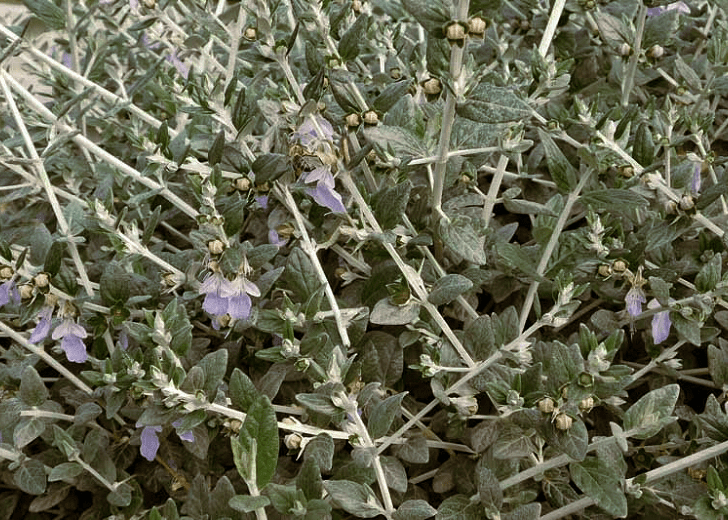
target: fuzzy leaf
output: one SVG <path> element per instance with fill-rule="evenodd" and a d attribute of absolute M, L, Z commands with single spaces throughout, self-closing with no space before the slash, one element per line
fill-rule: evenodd
<path fill-rule="evenodd" d="M 367 429 L 374 440 L 387 434 L 392 423 L 396 417 L 400 416 L 401 412 L 400 408 L 402 400 L 408 392 L 405 392 L 389 397 L 375 405 L 368 420 Z"/>
<path fill-rule="evenodd" d="M 26 405 L 35 407 L 43 404 L 48 398 L 48 390 L 34 367 L 28 365 L 23 371 L 21 378 L 20 389 L 20 398 Z"/>
<path fill-rule="evenodd" d="M 451 253 L 458 258 L 478 265 L 482 265 L 486 264 L 486 257 L 484 249 L 485 241 L 485 236 L 477 234 L 469 218 L 465 216 L 457 216 L 448 221 L 443 218 L 440 222 L 440 235 L 444 244 Z"/>
<path fill-rule="evenodd" d="M 345 480 L 330 480 L 324 482 L 324 486 L 329 494 L 339 506 L 351 514 L 363 518 L 373 518 L 385 512 L 371 488 L 367 485 Z"/>
<path fill-rule="evenodd" d="M 655 435 L 666 425 L 674 422 L 675 418 L 671 416 L 676 404 L 680 391 L 680 385 L 672 384 L 651 391 L 642 397 L 628 409 L 623 418 L 623 427 L 626 432 L 633 430 L 637 432 L 630 435 L 631 437 L 643 440 Z"/>
<path fill-rule="evenodd" d="M 456 110 L 459 116 L 481 123 L 502 123 L 522 120 L 529 116 L 531 112 L 529 108 L 511 89 L 494 85 L 489 83 L 482 83 L 470 93 L 468 100 L 457 105 Z"/>
<path fill-rule="evenodd" d="M 432 290 L 428 296 L 428 301 L 434 305 L 443 305 L 451 302 L 459 296 L 472 288 L 473 284 L 471 280 L 459 274 L 450 274 L 442 277 L 434 284 Z"/>
<path fill-rule="evenodd" d="M 393 515 L 393 520 L 425 520 L 437 514 L 437 510 L 434 508 L 424 500 L 418 499 L 414 500 L 407 500 L 401 504 Z"/>
<path fill-rule="evenodd" d="M 246 513 L 251 513 L 257 509 L 261 509 L 270 504 L 270 499 L 266 496 L 236 495 L 230 499 L 228 503 L 230 507 L 237 511 L 240 511 Z"/>
<path fill-rule="evenodd" d="M 586 494 L 595 501 L 598 506 L 608 513 L 617 517 L 626 517 L 628 511 L 626 498 L 622 489 L 622 478 L 606 462 L 594 457 L 590 457 L 582 462 L 571 464 L 569 468 L 574 483 Z"/>
<path fill-rule="evenodd" d="M 233 372 L 230 378 L 229 389 L 229 395 L 234 406 L 239 409 L 245 411 L 251 407 L 260 394 L 248 376 L 236 367 Z"/>
<path fill-rule="evenodd" d="M 568 193 L 572 191 L 577 183 L 577 174 L 576 170 L 571 164 L 549 134 L 539 128 L 538 131 L 540 140 L 544 148 L 544 153 L 548 169 L 559 190 L 564 193 Z"/>

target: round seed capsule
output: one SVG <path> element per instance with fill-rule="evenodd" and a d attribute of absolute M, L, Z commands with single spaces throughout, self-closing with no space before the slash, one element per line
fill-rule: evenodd
<path fill-rule="evenodd" d="M 431 95 L 435 95 L 440 93 L 442 89 L 440 82 L 437 78 L 431 78 L 423 83 L 423 89 L 426 94 Z"/>
<path fill-rule="evenodd" d="M 556 416 L 554 421 L 556 428 L 563 431 L 570 429 L 573 423 L 573 419 L 566 414 L 561 413 Z"/>
<path fill-rule="evenodd" d="M 538 403 L 538 408 L 542 413 L 549 414 L 553 413 L 554 409 L 555 409 L 555 405 L 554 400 L 549 397 L 541 399 Z"/>

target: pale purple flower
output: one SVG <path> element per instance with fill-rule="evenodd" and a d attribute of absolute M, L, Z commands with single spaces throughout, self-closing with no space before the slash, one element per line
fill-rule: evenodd
<path fill-rule="evenodd" d="M 207 277 L 200 287 L 200 293 L 206 295 L 203 305 L 204 310 L 215 317 L 219 317 L 227 314 L 236 319 L 245 319 L 249 317 L 252 304 L 250 296 L 259 297 L 261 292 L 256 285 L 240 275 L 232 281 L 228 280 L 218 272 Z"/>
<path fill-rule="evenodd" d="M 49 334 L 51 327 L 51 321 L 53 310 L 53 306 L 45 305 L 37 315 L 41 318 L 32 333 L 28 341 L 34 344 L 44 340 Z"/>
<path fill-rule="evenodd" d="M 140 452 L 142 456 L 150 462 L 154 460 L 160 445 L 157 433 L 162 431 L 162 426 L 144 426 L 140 435 L 141 443 Z M 142 425 L 137 422 L 136 426 L 141 427 Z"/>
<path fill-rule="evenodd" d="M 328 208 L 337 213 L 347 213 L 346 208 L 342 201 L 341 195 L 336 192 L 330 187 L 322 182 L 316 184 L 316 188 L 310 188 L 306 189 L 306 193 L 310 196 L 320 205 Z"/>
<path fill-rule="evenodd" d="M 127 350 L 129 345 L 129 339 L 126 330 L 122 329 L 119 334 L 119 339 L 118 337 L 119 345 L 122 349 L 123 350 Z"/>
<path fill-rule="evenodd" d="M 52 337 L 55 340 L 61 339 L 61 347 L 66 354 L 68 361 L 72 362 L 81 363 L 85 362 L 88 357 L 83 339 L 87 337 L 87 331 L 81 326 L 70 319 L 66 319 L 53 330 Z"/>
<path fill-rule="evenodd" d="M 303 180 L 306 184 L 316 182 L 315 188 L 307 188 L 306 193 L 310 196 L 320 205 L 328 208 L 335 212 L 342 213 L 347 213 L 346 208 L 342 201 L 341 195 L 335 191 L 335 183 L 333 175 L 327 166 L 321 166 L 307 173 Z"/>
<path fill-rule="evenodd" d="M 299 141 L 304 148 L 310 149 L 315 146 L 316 142 L 321 140 L 328 141 L 332 141 L 334 132 L 331 123 L 323 117 L 319 115 L 313 115 L 306 118 L 297 131 L 293 133 L 293 138 Z"/>
<path fill-rule="evenodd" d="M 11 299 L 17 305 L 20 301 L 20 295 L 16 288 L 14 279 L 11 278 L 3 283 L 0 287 L 0 308 L 5 305 L 11 302 Z"/>
<path fill-rule="evenodd" d="M 129 4 L 131 8 L 132 9 L 134 10 L 138 9 L 139 5 L 139 1 L 137 0 L 129 0 Z"/>
<path fill-rule="evenodd" d="M 256 201 L 263 210 L 266 210 L 268 205 L 269 198 L 267 195 L 263 195 L 255 198 Z"/>
<path fill-rule="evenodd" d="M 195 438 L 193 432 L 190 430 L 185 432 L 181 433 L 177 430 L 177 433 L 180 439 L 186 442 L 191 442 L 189 443 L 195 442 Z M 171 424 L 178 430 L 181 424 L 181 418 L 180 420 L 175 421 Z"/>
<path fill-rule="evenodd" d="M 215 316 L 219 316 L 227 314 L 228 299 L 220 295 L 222 285 L 230 283 L 219 273 L 215 273 L 206 278 L 200 286 L 200 294 L 205 294 L 206 296 L 203 302 L 203 309 L 207 312 Z"/>
<path fill-rule="evenodd" d="M 691 191 L 695 196 L 699 193 L 701 186 L 701 164 L 696 162 L 694 169 L 693 176 L 691 180 Z"/>
<path fill-rule="evenodd" d="M 270 229 L 268 234 L 268 238 L 269 242 L 270 243 L 279 247 L 283 247 L 287 242 L 287 240 L 281 239 L 279 235 L 275 229 Z"/>
<path fill-rule="evenodd" d="M 187 79 L 189 74 L 189 67 L 180 60 L 177 55 L 177 51 L 176 50 L 166 57 L 167 61 L 173 64 L 179 74 L 185 79 Z"/>
<path fill-rule="evenodd" d="M 670 333 L 671 325 L 671 321 L 669 316 L 670 312 L 668 309 L 657 313 L 653 316 L 652 323 L 652 332 L 654 343 L 659 344 L 666 340 Z M 655 299 L 651 299 L 647 306 L 651 309 L 660 308 L 660 303 Z"/>
<path fill-rule="evenodd" d="M 647 16 L 652 17 L 660 14 L 667 11 L 674 10 L 678 10 L 678 12 L 688 14 L 690 13 L 690 8 L 686 3 L 682 1 L 678 1 L 670 4 L 647 9 Z"/>
<path fill-rule="evenodd" d="M 220 295 L 228 299 L 228 308 L 227 312 L 232 318 L 239 319 L 248 319 L 252 305 L 250 296 L 259 297 L 261 293 L 258 287 L 243 276 L 238 276 L 227 284 L 221 286 Z"/>
<path fill-rule="evenodd" d="M 639 287 L 633 286 L 628 292 L 625 297 L 626 307 L 628 312 L 630 316 L 635 317 L 642 313 L 642 304 L 646 302 L 646 298 L 643 290 Z"/>

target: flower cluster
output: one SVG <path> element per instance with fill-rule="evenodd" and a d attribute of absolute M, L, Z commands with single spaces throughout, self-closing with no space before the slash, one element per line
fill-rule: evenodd
<path fill-rule="evenodd" d="M 202 309 L 216 317 L 227 315 L 234 319 L 245 320 L 250 316 L 252 305 L 250 296 L 259 297 L 261 292 L 256 285 L 248 280 L 244 275 L 238 275 L 233 280 L 229 280 L 220 273 L 216 272 L 207 277 L 202 284 L 199 293 L 205 295 Z"/>
<path fill-rule="evenodd" d="M 310 154 L 318 156 L 322 161 L 323 165 L 305 174 L 302 180 L 307 186 L 305 191 L 319 205 L 337 213 L 346 213 L 346 208 L 342 201 L 341 195 L 335 191 L 335 181 L 330 166 L 334 158 L 332 142 L 334 135 L 332 125 L 322 116 L 315 115 L 307 117 L 293 134 L 293 139 Z"/>
<path fill-rule="evenodd" d="M 154 460 L 160 447 L 160 442 L 157 434 L 162 432 L 163 428 L 159 425 L 143 425 L 137 422 L 136 427 L 142 429 L 140 436 L 141 445 L 140 446 L 140 452 L 143 457 L 150 462 Z M 192 431 L 184 431 L 180 433 L 179 429 L 182 425 L 180 419 L 172 423 L 175 428 L 180 439 L 186 442 L 195 442 L 195 438 Z"/>
<path fill-rule="evenodd" d="M 53 330 L 51 335 L 52 339 L 61 341 L 61 348 L 70 362 L 83 363 L 89 358 L 83 340 L 87 337 L 87 333 L 83 326 L 77 323 L 73 317 L 76 313 L 70 303 L 64 302 L 61 309 L 62 320 Z M 55 297 L 48 295 L 45 304 L 38 313 L 40 320 L 32 332 L 29 339 L 29 343 L 39 343 L 47 337 L 52 328 L 52 320 L 55 302 Z"/>

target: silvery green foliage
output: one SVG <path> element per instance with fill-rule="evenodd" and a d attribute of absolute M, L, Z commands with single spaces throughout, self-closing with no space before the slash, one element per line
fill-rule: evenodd
<path fill-rule="evenodd" d="M 554 519 L 580 512 L 589 517 L 722 518 L 728 514 L 728 417 L 724 404 L 728 373 L 727 191 L 724 152 L 728 6 L 725 1 L 463 0 L 218 0 L 24 0 L 35 29 L 54 43 L 46 46 L 21 24 L 4 27 L 4 58 L 32 62 L 30 89 L 0 70 L 4 115 L 0 185 L 0 431 L 1 519 L 33 514 L 41 518 L 221 519 L 225 518 Z"/>

